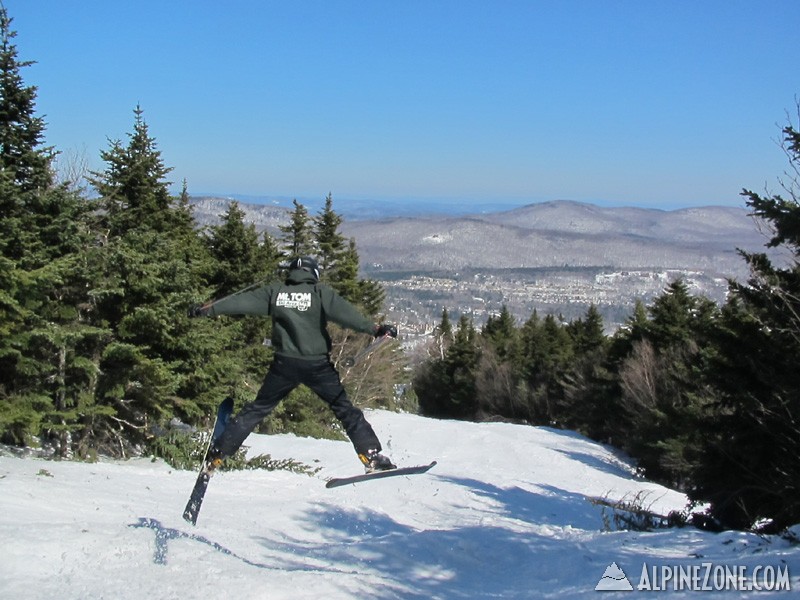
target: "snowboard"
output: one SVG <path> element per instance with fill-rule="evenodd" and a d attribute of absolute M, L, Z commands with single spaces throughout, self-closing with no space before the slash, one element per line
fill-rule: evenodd
<path fill-rule="evenodd" d="M 438 463 L 434 461 L 429 464 L 425 465 L 398 468 L 385 471 L 379 471 L 341 478 L 333 478 L 327 481 L 326 488 L 333 488 L 361 482 L 392 477 L 425 473 Z"/>
<path fill-rule="evenodd" d="M 218 407 L 217 414 L 213 430 L 206 449 L 199 473 L 187 504 L 183 513 L 183 518 L 194 525 L 196 524 L 198 516 L 202 503 L 212 472 L 206 469 L 206 460 L 209 451 L 212 445 L 222 434 L 233 411 L 234 404 L 233 399 L 229 397 L 224 400 Z"/>

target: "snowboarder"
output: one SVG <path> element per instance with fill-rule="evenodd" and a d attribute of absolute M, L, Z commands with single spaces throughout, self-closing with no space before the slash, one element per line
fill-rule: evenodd
<path fill-rule="evenodd" d="M 372 334 L 376 338 L 386 336 L 397 337 L 397 327 L 388 324 L 377 325 L 359 313 L 357 309 L 328 286 L 319 282 L 319 265 L 313 257 L 303 256 L 291 260 L 285 282 L 268 284 L 215 301 L 192 307 L 189 312 L 191 317 L 243 314 L 269 316 L 272 320 L 272 345 L 275 351 L 274 359 L 253 402 L 244 406 L 230 421 L 221 436 L 210 449 L 205 463 L 209 471 L 219 466 L 224 458 L 233 455 L 256 426 L 299 384 L 305 384 L 329 405 L 343 426 L 367 472 L 396 469 L 389 458 L 381 454 L 381 445 L 373 429 L 360 410 L 351 403 L 341 383 L 338 373 L 330 360 L 331 341 L 326 326 L 328 320 L 355 331 Z"/>

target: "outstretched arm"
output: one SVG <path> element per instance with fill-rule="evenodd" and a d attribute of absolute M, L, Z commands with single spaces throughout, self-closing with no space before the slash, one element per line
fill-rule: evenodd
<path fill-rule="evenodd" d="M 255 315 L 270 315 L 270 294 L 267 286 L 236 294 L 200 305 L 193 306 L 189 311 L 190 317 L 242 314 Z"/>
<path fill-rule="evenodd" d="M 326 288 L 321 294 L 323 309 L 328 319 L 342 326 L 359 332 L 368 333 L 376 337 L 390 336 L 397 337 L 397 327 L 389 325 L 378 325 L 360 313 L 353 304 L 347 301 L 330 288 Z"/>

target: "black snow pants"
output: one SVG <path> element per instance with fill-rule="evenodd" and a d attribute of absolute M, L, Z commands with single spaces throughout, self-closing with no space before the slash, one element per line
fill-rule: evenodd
<path fill-rule="evenodd" d="M 272 412 L 277 405 L 295 388 L 301 384 L 306 385 L 329 405 L 338 419 L 342 424 L 357 453 L 364 453 L 372 449 L 381 450 L 381 445 L 371 426 L 366 420 L 362 411 L 353 405 L 348 398 L 340 380 L 339 375 L 330 361 L 326 359 L 312 360 L 294 358 L 276 354 L 273 362 L 254 401 L 246 405 L 242 409 L 228 424 L 216 445 L 224 456 L 230 456 L 234 454 L 257 425 Z"/>

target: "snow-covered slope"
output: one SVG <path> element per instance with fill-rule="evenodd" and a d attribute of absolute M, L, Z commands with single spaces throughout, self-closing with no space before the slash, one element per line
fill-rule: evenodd
<path fill-rule="evenodd" d="M 573 433 L 507 424 L 471 424 L 377 411 L 367 413 L 395 462 L 404 466 L 436 459 L 440 463 L 426 475 L 393 478 L 330 490 L 324 488 L 324 478 L 357 473 L 361 467 L 348 443 L 279 436 L 250 436 L 251 454 L 268 453 L 275 459 L 292 458 L 321 469 L 315 476 L 285 472 L 222 472 L 212 479 L 196 528 L 180 518 L 196 474 L 145 459 L 91 464 L 0 457 L 0 535 L 5 551 L 0 566 L 0 597 L 12 599 L 182 599 L 493 598 L 576 598 L 596 595 L 597 583 L 617 585 L 618 565 L 638 595 L 643 573 L 709 572 L 710 576 L 735 569 L 788 569 L 792 589 L 800 589 L 800 549 L 783 540 L 733 532 L 713 535 L 690 528 L 648 532 L 608 531 L 610 510 L 589 501 L 593 497 L 634 500 L 661 514 L 684 508 L 683 495 L 636 478 L 630 464 L 612 451 Z M 670 598 L 691 595 L 691 590 L 670 590 Z M 742 596 L 728 582 L 724 597 Z M 651 577 L 649 587 L 671 584 Z"/>

